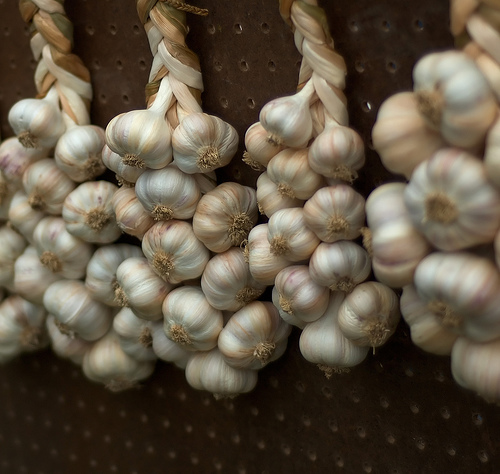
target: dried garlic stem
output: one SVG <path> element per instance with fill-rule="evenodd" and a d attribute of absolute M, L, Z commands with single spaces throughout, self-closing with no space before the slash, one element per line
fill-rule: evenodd
<path fill-rule="evenodd" d="M 253 223 L 247 213 L 244 212 L 236 215 L 232 216 L 231 215 L 232 221 L 228 228 L 228 234 L 230 238 L 232 246 L 238 246 L 247 238 L 248 234 L 253 227 Z"/>
<path fill-rule="evenodd" d="M 261 342 L 256 345 L 254 350 L 253 355 L 260 361 L 262 365 L 266 364 L 272 356 L 275 350 L 276 346 L 275 342 Z"/>
<path fill-rule="evenodd" d="M 19 142 L 26 148 L 37 148 L 38 146 L 38 141 L 37 137 L 33 135 L 30 131 L 24 131 L 19 134 L 18 137 Z"/>
<path fill-rule="evenodd" d="M 190 339 L 189 335 L 182 325 L 174 324 L 170 328 L 169 335 L 170 339 L 179 344 L 184 345 L 191 345 L 192 343 L 191 339 Z"/>
<path fill-rule="evenodd" d="M 430 220 L 445 224 L 449 224 L 456 220 L 459 214 L 456 204 L 445 194 L 440 192 L 436 192 L 428 195 L 425 201 L 425 216 L 426 220 Z"/>
<path fill-rule="evenodd" d="M 220 156 L 218 148 L 213 146 L 206 146 L 200 148 L 198 152 L 197 165 L 203 172 L 210 171 L 219 166 L 220 166 Z"/>
<path fill-rule="evenodd" d="M 122 162 L 126 165 L 141 169 L 146 168 L 146 164 L 145 164 L 144 160 L 137 155 L 133 154 L 124 154 L 126 155 L 122 157 Z"/>
<path fill-rule="evenodd" d="M 43 266 L 44 266 L 48 269 L 54 273 L 60 272 L 62 269 L 62 263 L 56 254 L 50 251 L 44 251 L 39 259 Z"/>
<path fill-rule="evenodd" d="M 252 157 L 248 151 L 244 151 L 242 161 L 246 164 L 252 169 L 256 171 L 262 172 L 266 169 L 263 165 L 254 159 Z"/>
<path fill-rule="evenodd" d="M 279 295 L 279 304 L 282 310 L 287 313 L 291 315 L 293 314 L 293 311 L 292 306 L 290 300 L 285 298 L 280 294 Z"/>
<path fill-rule="evenodd" d="M 360 230 L 362 237 L 362 242 L 363 246 L 367 252 L 371 259 L 373 256 L 372 233 L 370 228 L 366 227 L 362 227 Z"/>
<path fill-rule="evenodd" d="M 151 213 L 155 221 L 167 221 L 172 219 L 173 217 L 174 211 L 166 206 L 162 205 L 156 205 L 153 209 Z"/>
<path fill-rule="evenodd" d="M 129 306 L 129 302 L 127 297 L 125 293 L 119 284 L 115 279 L 112 284 L 112 286 L 114 290 L 114 296 L 115 294 L 114 300 L 119 306 L 123 307 L 127 307 Z"/>
<path fill-rule="evenodd" d="M 96 231 L 101 231 L 104 227 L 109 222 L 111 218 L 109 214 L 105 212 L 104 208 L 98 207 L 91 210 L 86 214 L 85 219 L 85 223 L 92 229 Z"/>

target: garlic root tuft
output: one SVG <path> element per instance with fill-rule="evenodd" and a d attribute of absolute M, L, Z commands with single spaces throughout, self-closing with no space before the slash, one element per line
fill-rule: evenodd
<path fill-rule="evenodd" d="M 257 288 L 252 288 L 247 286 L 241 289 L 237 292 L 235 296 L 235 300 L 239 303 L 245 305 L 259 297 L 263 292 L 263 290 L 255 289 Z"/>
<path fill-rule="evenodd" d="M 290 251 L 290 247 L 286 239 L 281 236 L 277 236 L 273 238 L 272 239 L 270 243 L 270 250 L 271 254 L 277 256 L 281 256 L 286 254 Z"/>
<path fill-rule="evenodd" d="M 200 148 L 198 152 L 197 164 L 198 168 L 204 172 L 210 171 L 217 167 L 221 164 L 219 151 L 217 147 L 211 146 L 206 146 Z"/>
<path fill-rule="evenodd" d="M 295 198 L 295 194 L 292 187 L 288 184 L 283 183 L 279 183 L 277 187 L 278 192 L 283 196 L 286 196 L 291 198 Z"/>
<path fill-rule="evenodd" d="M 232 216 L 233 220 L 231 224 L 228 228 L 228 234 L 230 238 L 231 242 L 233 246 L 238 246 L 242 244 L 245 240 L 247 238 L 248 234 L 253 227 L 253 223 L 251 217 L 246 213 L 245 212 Z"/>
<path fill-rule="evenodd" d="M 175 268 L 175 264 L 173 262 L 172 256 L 162 251 L 155 252 L 153 259 L 153 267 L 163 276 L 168 277 Z"/>
<path fill-rule="evenodd" d="M 441 124 L 442 114 L 444 103 L 441 93 L 437 91 L 428 91 L 423 90 L 414 92 L 417 104 L 417 109 L 434 128 L 439 130 Z"/>
<path fill-rule="evenodd" d="M 144 327 L 139 337 L 139 342 L 143 347 L 148 348 L 152 347 L 153 343 L 153 339 L 151 331 L 149 327 Z"/>
<path fill-rule="evenodd" d="M 426 198 L 425 205 L 426 219 L 438 222 L 444 224 L 449 224 L 456 220 L 459 214 L 456 204 L 444 193 L 436 192 L 429 194 Z"/>
<path fill-rule="evenodd" d="M 463 322 L 463 318 L 452 310 L 449 305 L 441 301 L 436 300 L 432 301 L 428 304 L 428 309 L 433 313 L 440 319 L 441 323 L 444 327 L 451 328 L 459 328 Z"/>
<path fill-rule="evenodd" d="M 146 164 L 145 164 L 144 160 L 137 155 L 133 154 L 125 154 L 122 158 L 122 160 L 123 164 L 137 168 L 141 169 L 146 168 Z"/>
<path fill-rule="evenodd" d="M 262 365 L 265 365 L 274 353 L 276 346 L 275 342 L 261 342 L 256 345 L 253 355 L 260 361 Z"/>
<path fill-rule="evenodd" d="M 160 221 L 164 220 L 167 221 L 172 219 L 173 217 L 174 211 L 170 208 L 166 206 L 162 205 L 159 204 L 154 207 L 151 213 L 155 221 Z"/>
<path fill-rule="evenodd" d="M 42 265 L 54 273 L 60 272 L 62 269 L 62 263 L 56 254 L 50 251 L 44 251 L 40 257 L 40 261 Z"/>
<path fill-rule="evenodd" d="M 37 148 L 38 146 L 38 141 L 37 137 L 33 135 L 30 131 L 27 130 L 22 132 L 18 135 L 18 139 L 21 144 L 26 148 Z"/>
<path fill-rule="evenodd" d="M 92 230 L 97 231 L 101 231 L 106 225 L 110 220 L 110 215 L 102 208 L 94 208 L 87 213 L 85 217 L 85 222 Z"/>
<path fill-rule="evenodd" d="M 351 277 L 347 276 L 343 276 L 345 277 L 340 278 L 337 282 L 329 287 L 331 291 L 339 291 L 347 293 L 350 293 L 355 288 L 356 284 Z"/>
<path fill-rule="evenodd" d="M 170 328 L 169 335 L 170 339 L 179 344 L 184 345 L 191 345 L 192 343 L 191 339 L 190 339 L 189 335 L 182 325 L 174 324 Z"/>
<path fill-rule="evenodd" d="M 35 192 L 35 193 L 31 194 L 28 199 L 28 202 L 32 209 L 38 211 L 44 211 L 46 206 L 45 201 L 44 201 L 42 196 Z"/>

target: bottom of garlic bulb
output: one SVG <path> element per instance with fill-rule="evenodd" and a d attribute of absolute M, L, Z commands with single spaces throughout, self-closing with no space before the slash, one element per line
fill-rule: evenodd
<path fill-rule="evenodd" d="M 40 261 L 42 265 L 54 273 L 60 272 L 62 269 L 62 263 L 56 254 L 50 251 L 44 251 L 40 257 Z"/>
<path fill-rule="evenodd" d="M 85 223 L 93 230 L 98 232 L 102 230 L 109 222 L 111 218 L 110 214 L 103 208 L 98 207 L 89 211 L 85 216 Z"/>
<path fill-rule="evenodd" d="M 29 130 L 24 130 L 26 131 L 21 132 L 17 137 L 20 143 L 26 148 L 30 148 L 30 149 L 39 147 L 38 146 L 38 140 L 36 136 L 32 134 Z"/>
<path fill-rule="evenodd" d="M 139 155 L 127 153 L 122 157 L 122 161 L 124 165 L 130 166 L 132 167 L 141 169 L 146 168 L 146 164 L 143 159 L 138 156 Z"/>
<path fill-rule="evenodd" d="M 227 231 L 228 235 L 233 246 L 237 246 L 241 244 L 247 237 L 250 231 L 254 226 L 252 219 L 247 213 L 244 212 L 231 216 L 232 221 L 229 225 Z"/>
<path fill-rule="evenodd" d="M 447 304 L 439 300 L 435 300 L 430 302 L 427 306 L 430 311 L 438 318 L 443 326 L 450 329 L 455 328 L 459 328 L 463 322 L 463 318 L 459 315 L 455 313 L 451 307 Z"/>
<path fill-rule="evenodd" d="M 273 342 L 259 342 L 255 347 L 253 354 L 254 358 L 255 357 L 260 361 L 263 366 L 267 364 L 267 363 L 271 358 L 274 353 L 277 345 Z"/>
<path fill-rule="evenodd" d="M 318 369 L 323 372 L 323 373 L 327 379 L 330 379 L 334 374 L 337 375 L 348 373 L 352 370 L 349 367 L 331 366 L 326 365 L 322 364 L 317 364 Z"/>
<path fill-rule="evenodd" d="M 168 335 L 171 340 L 179 344 L 183 345 L 191 345 L 192 343 L 188 333 L 185 328 L 181 325 L 177 324 L 172 324 L 170 328 Z"/>

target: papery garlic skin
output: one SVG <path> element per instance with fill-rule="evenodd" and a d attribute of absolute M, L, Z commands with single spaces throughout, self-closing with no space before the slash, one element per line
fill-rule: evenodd
<path fill-rule="evenodd" d="M 152 226 L 144 236 L 142 243 L 142 250 L 148 261 L 156 273 L 165 280 L 172 284 L 176 284 L 183 281 L 200 277 L 210 257 L 209 251 L 196 237 L 190 224 L 183 221 L 172 220 L 164 222 L 159 222 Z"/>
<path fill-rule="evenodd" d="M 277 185 L 268 176 L 267 171 L 260 174 L 257 180 L 257 189 L 256 194 L 259 211 L 264 214 L 269 218 L 276 212 L 279 210 L 295 207 L 302 207 L 305 201 L 288 196 L 280 192 Z"/>
<path fill-rule="evenodd" d="M 185 350 L 178 344 L 168 338 L 163 329 L 163 321 L 156 321 L 151 322 L 152 332 L 151 331 L 152 339 L 152 348 L 156 356 L 160 359 L 166 362 L 171 362 L 181 369 L 185 369 L 186 366 L 189 359 L 193 354 L 193 352 Z"/>
<path fill-rule="evenodd" d="M 0 220 L 8 220 L 8 213 L 10 206 L 12 200 L 18 189 L 15 185 L 10 183 L 5 177 L 0 170 Z"/>
<path fill-rule="evenodd" d="M 186 379 L 190 386 L 198 390 L 205 390 L 213 393 L 216 398 L 233 398 L 239 394 L 249 392 L 255 388 L 258 376 L 257 371 L 244 369 L 237 369 L 229 366 L 218 349 L 215 348 L 210 351 L 200 352 L 194 353 L 190 358 L 186 366 Z"/>
<path fill-rule="evenodd" d="M 286 349 L 288 337 L 291 331 L 291 326 L 280 318 L 278 311 L 271 302 L 254 301 L 232 315 L 220 333 L 217 344 L 220 351 L 229 365 L 236 368 L 257 370 L 280 357 Z"/>
<path fill-rule="evenodd" d="M 264 291 L 266 286 L 254 280 L 250 272 L 249 265 L 245 260 L 243 249 L 237 248 L 230 248 L 230 249 L 211 258 L 207 264 L 202 275 L 201 284 L 202 289 L 208 301 L 212 307 L 221 310 L 237 311 L 247 304 L 260 296 Z"/>
<path fill-rule="evenodd" d="M 81 184 L 72 192 L 66 197 L 62 211 L 62 215 L 69 233 L 87 242 L 94 243 L 105 244 L 113 242 L 121 235 L 121 231 L 116 222 L 111 201 L 115 192 L 119 189 L 117 186 L 110 182 L 104 181 L 92 181 Z"/>
<path fill-rule="evenodd" d="M 500 139 L 500 118 L 497 119 L 489 131 L 486 138 L 486 143 L 484 155 L 484 165 L 488 179 L 498 188 L 500 187 L 500 155 L 499 151 Z"/>
<path fill-rule="evenodd" d="M 268 132 L 263 126 L 261 122 L 256 122 L 248 128 L 245 134 L 245 143 L 246 151 L 244 154 L 243 161 L 255 170 L 261 171 L 266 168 L 270 160 L 274 156 L 284 148 L 283 145 L 279 145 L 268 140 Z"/>
<path fill-rule="evenodd" d="M 201 288 L 193 286 L 184 286 L 171 291 L 163 302 L 164 327 L 165 335 L 185 349 L 192 351 L 206 351 L 214 348 L 217 344 L 217 339 L 222 328 L 223 324 L 222 312 L 210 306 Z"/>
<path fill-rule="evenodd" d="M 139 168 L 124 164 L 120 155 L 114 152 L 106 145 L 104 145 L 101 154 L 101 158 L 105 166 L 116 173 L 117 179 L 120 185 L 129 186 L 133 186 L 139 177 L 147 168 Z"/>
<path fill-rule="evenodd" d="M 10 228 L 6 224 L 0 228 L 0 241 L 3 245 L 0 245 L 0 286 L 7 287 L 12 286 L 14 279 L 14 265 L 16 260 L 24 251 L 28 243 L 20 234 Z"/>
<path fill-rule="evenodd" d="M 293 314 L 295 313 L 284 311 L 280 304 L 280 295 L 278 290 L 275 285 L 272 290 L 272 301 L 275 307 L 277 308 L 281 318 L 286 322 L 291 325 L 299 328 L 303 330 L 307 323 L 301 319 L 300 319 Z"/>
<path fill-rule="evenodd" d="M 21 234 L 28 242 L 33 243 L 33 232 L 38 223 L 45 217 L 45 213 L 42 211 L 37 211 L 33 209 L 29 203 L 28 196 L 21 190 L 15 193 L 10 202 L 8 212 L 8 218 L 13 228 Z"/>
<path fill-rule="evenodd" d="M 111 309 L 106 306 L 102 303 L 94 300 L 82 281 L 76 280 L 61 280 L 53 283 L 48 287 L 44 294 L 43 302 L 46 310 L 56 318 L 56 323 L 61 332 L 71 336 L 72 335 L 78 336 L 87 341 L 95 341 L 102 337 L 108 330 L 111 326 L 112 322 Z"/>
<path fill-rule="evenodd" d="M 203 113 L 191 113 L 185 117 L 175 129 L 172 135 L 172 144 L 174 160 L 179 169 L 188 174 L 208 172 L 229 164 L 237 150 L 239 137 L 236 130 L 231 125 L 217 117 Z"/>
<path fill-rule="evenodd" d="M 0 145 L 0 169 L 7 180 L 11 183 L 17 185 L 21 185 L 24 172 L 34 162 L 47 157 L 49 149 L 43 148 L 26 148 L 18 141 L 17 137 L 11 137 L 4 140 Z"/>

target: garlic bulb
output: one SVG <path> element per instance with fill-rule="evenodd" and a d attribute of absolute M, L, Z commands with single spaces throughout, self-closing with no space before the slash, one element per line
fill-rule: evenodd
<path fill-rule="evenodd" d="M 30 165 L 26 170 L 23 176 L 23 184 L 24 190 L 28 197 L 30 206 L 35 210 L 42 211 L 49 214 L 56 215 L 61 215 L 65 198 L 75 189 L 75 183 L 62 171 L 58 168 L 53 159 L 46 158 L 38 161 Z"/>
<path fill-rule="evenodd" d="M 488 180 L 484 166 L 479 160 L 465 152 L 457 149 L 443 149 L 416 168 L 404 192 L 405 202 L 412 221 L 433 245 L 442 250 L 458 250 L 491 241 L 500 227 L 500 193 Z"/>
<path fill-rule="evenodd" d="M 56 320 L 55 323 L 62 333 L 71 336 L 77 336 L 87 341 L 95 341 L 103 336 L 111 326 L 112 322 L 111 309 L 99 302 L 93 299 L 91 294 L 85 286 L 84 282 L 77 280 L 61 280 L 53 283 L 47 288 L 44 294 L 43 301 L 44 305 L 48 312 L 54 316 Z"/>
<path fill-rule="evenodd" d="M 186 379 L 190 386 L 198 390 L 205 390 L 213 393 L 216 399 L 227 398 L 232 398 L 242 393 L 246 393 L 252 390 L 256 385 L 258 376 L 257 371 L 245 369 L 239 369 L 229 366 L 218 349 L 216 348 L 210 351 L 194 353 L 188 361 L 186 368 Z"/>
<path fill-rule="evenodd" d="M 324 242 L 332 242 L 343 239 L 350 240 L 357 238 L 361 233 L 361 229 L 364 225 L 365 219 L 365 199 L 348 185 L 342 184 L 337 185 L 325 187 L 318 190 L 304 205 L 304 220 L 308 227 L 315 233 L 318 238 Z"/>
<path fill-rule="evenodd" d="M 165 334 L 173 341 L 180 345 L 186 350 L 195 351 L 206 351 L 214 348 L 217 344 L 217 339 L 222 328 L 223 324 L 223 316 L 221 311 L 211 307 L 202 291 L 201 287 L 191 286 L 184 286 L 171 291 L 163 301 L 164 328 Z"/>
<path fill-rule="evenodd" d="M 24 251 L 27 245 L 26 240 L 18 233 L 5 225 L 0 228 L 0 286 L 7 287 L 11 286 L 13 284 L 14 274 L 14 265 L 16 260 Z"/>
<path fill-rule="evenodd" d="M 153 361 L 157 358 L 152 348 L 152 327 L 151 322 L 137 317 L 130 308 L 124 307 L 115 316 L 113 320 L 113 331 L 117 334 L 120 345 L 123 351 L 128 355 L 139 361 Z"/>
<path fill-rule="evenodd" d="M 107 389 L 116 392 L 122 391 L 136 386 L 139 382 L 149 377 L 154 372 L 154 363 L 150 361 L 139 361 L 126 354 L 121 347 L 117 335 L 111 330 L 105 336 L 95 343 L 91 349 L 85 354 L 82 365 L 85 376 L 91 380 L 105 385 Z"/>
<path fill-rule="evenodd" d="M 304 201 L 286 195 L 280 192 L 277 185 L 268 176 L 267 171 L 260 174 L 257 180 L 257 190 L 256 194 L 259 211 L 263 214 L 265 214 L 269 219 L 277 210 L 295 207 L 303 207 Z"/>
<path fill-rule="evenodd" d="M 263 106 L 259 115 L 259 120 L 268 133 L 268 140 L 272 143 L 278 146 L 284 145 L 288 147 L 297 148 L 305 148 L 312 136 L 312 120 L 309 108 L 314 96 L 314 88 L 313 81 L 309 80 L 300 91 L 291 96 L 281 97 L 272 100 Z"/>
<path fill-rule="evenodd" d="M 368 226 L 374 231 L 386 224 L 394 222 L 403 219 L 411 222 L 409 214 L 404 201 L 404 191 L 407 184 L 400 182 L 392 182 L 383 184 L 374 189 L 369 195 L 366 201 L 365 207 Z"/>
<path fill-rule="evenodd" d="M 161 169 L 172 161 L 171 133 L 169 125 L 165 119 L 165 115 L 172 99 L 173 93 L 168 78 L 164 78 L 161 83 L 155 100 L 148 110 L 135 110 L 117 115 L 108 124 L 106 128 L 106 144 L 114 152 L 120 155 L 124 164 L 139 168 Z"/>
<path fill-rule="evenodd" d="M 148 263 L 146 257 L 130 257 L 123 261 L 116 269 L 115 300 L 122 306 L 128 306 L 136 317 L 147 320 L 158 320 L 163 318 L 162 307 L 163 301 L 168 293 L 173 289 L 173 285 L 166 282 L 155 273 Z"/>
<path fill-rule="evenodd" d="M 12 200 L 14 195 L 18 189 L 15 185 L 10 183 L 5 177 L 0 170 L 0 220 L 8 220 L 8 211 Z"/>
<path fill-rule="evenodd" d="M 145 168 L 137 168 L 137 167 L 124 164 L 120 155 L 114 152 L 105 144 L 101 153 L 101 157 L 104 165 L 110 170 L 115 172 L 117 180 L 120 185 L 133 186 L 139 177 L 145 170 Z"/>
<path fill-rule="evenodd" d="M 268 164 L 272 157 L 282 150 L 284 147 L 273 142 L 268 139 L 268 132 L 263 126 L 261 122 L 256 122 L 248 128 L 245 134 L 245 143 L 246 151 L 243 157 L 243 161 L 253 169 L 261 172 Z"/>
<path fill-rule="evenodd" d="M 278 192 L 283 195 L 291 198 L 308 199 L 320 188 L 324 185 L 324 178 L 320 175 L 312 170 L 308 161 L 308 149 L 300 149 L 286 148 L 273 157 L 269 163 L 267 169 L 268 176 L 278 187 Z"/>
<path fill-rule="evenodd" d="M 299 329 L 303 329 L 308 324 L 301 319 L 295 316 L 292 312 L 288 312 L 284 311 L 280 305 L 280 294 L 275 285 L 272 290 L 272 301 L 275 307 L 277 308 L 281 318 L 290 325 L 298 327 Z"/>
<path fill-rule="evenodd" d="M 306 260 L 310 257 L 320 242 L 319 238 L 307 227 L 304 216 L 304 212 L 302 208 L 290 208 L 277 211 L 270 217 L 267 227 L 268 231 L 267 236 L 269 243 L 271 253 L 276 256 L 282 256 L 290 261 L 295 262 Z"/>
<path fill-rule="evenodd" d="M 416 269 L 414 279 L 417 292 L 427 305 L 430 310 L 441 320 L 441 324 L 457 333 L 479 342 L 490 341 L 500 336 L 500 275 L 498 269 L 489 260 L 463 252 L 434 252 L 423 259 Z"/>
<path fill-rule="evenodd" d="M 146 211 L 157 221 L 175 219 L 188 219 L 192 218 L 201 195 L 199 188 L 194 178 L 173 166 L 168 166 L 160 170 L 147 170 L 136 180 L 135 192 L 138 199 Z"/>
<path fill-rule="evenodd" d="M 120 187 L 113 195 L 111 202 L 115 217 L 116 222 L 120 230 L 141 240 L 146 232 L 154 225 L 155 221 L 146 211 L 136 196 L 134 188 Z"/>
<path fill-rule="evenodd" d="M 85 276 L 87 265 L 94 251 L 93 246 L 75 237 L 67 231 L 64 220 L 58 217 L 46 217 L 41 220 L 34 230 L 33 235 L 34 246 L 37 250 L 41 264 L 54 273 L 68 279 L 79 279 Z"/>
<path fill-rule="evenodd" d="M 167 337 L 163 329 L 163 322 L 156 321 L 151 323 L 152 348 L 156 356 L 163 361 L 174 363 L 179 368 L 185 369 L 188 360 L 193 354 L 193 352 L 185 350 L 178 344 Z"/>
<path fill-rule="evenodd" d="M 45 148 L 35 149 L 26 148 L 20 143 L 16 137 L 11 137 L 4 140 L 0 145 L 0 170 L 10 184 L 21 185 L 24 172 L 32 163 L 46 157 L 49 151 Z"/>
<path fill-rule="evenodd" d="M 93 125 L 81 125 L 71 127 L 61 136 L 57 143 L 54 154 L 55 161 L 58 167 L 63 171 L 74 181 L 80 183 L 85 181 L 94 179 L 105 171 L 106 168 L 101 158 L 103 147 L 105 143 L 105 131 L 100 127 Z"/>
<path fill-rule="evenodd" d="M 271 302 L 254 301 L 232 315 L 220 333 L 217 345 L 226 362 L 231 366 L 240 369 L 250 369 L 257 370 L 280 357 L 285 352 L 289 335 L 292 327 L 281 319 L 277 310 Z"/>
<path fill-rule="evenodd" d="M 238 246 L 247 238 L 250 231 L 257 222 L 258 216 L 256 194 L 252 188 L 232 182 L 227 182 L 219 185 L 214 190 L 207 193 L 200 199 L 193 218 L 193 230 L 197 238 L 210 250 L 218 253 L 223 252 L 234 246 Z"/>
<path fill-rule="evenodd" d="M 191 113 L 182 120 L 172 135 L 172 144 L 174 160 L 179 169 L 188 174 L 212 171 L 228 164 L 237 151 L 239 138 L 236 130 L 231 125 L 217 117 L 203 113 Z"/>
<path fill-rule="evenodd" d="M 21 190 L 15 193 L 10 202 L 8 212 L 8 218 L 12 227 L 22 235 L 28 242 L 33 243 L 33 232 L 38 223 L 42 220 L 45 215 L 44 212 L 33 209 L 29 203 L 28 196 Z"/>
<path fill-rule="evenodd" d="M 164 222 L 159 222 L 152 226 L 144 236 L 142 243 L 142 251 L 155 272 L 169 283 L 176 284 L 183 281 L 200 277 L 210 257 L 209 251 L 196 237 L 190 224 L 183 221 L 172 220 Z"/>
<path fill-rule="evenodd" d="M 69 233 L 87 242 L 104 244 L 113 242 L 121 235 L 121 231 L 116 222 L 111 201 L 114 194 L 119 188 L 112 183 L 107 181 L 92 181 L 81 184 L 72 192 L 67 197 L 64 202 L 64 206 L 62 210 L 62 215 Z"/>
<path fill-rule="evenodd" d="M 418 295 L 415 286 L 412 284 L 403 287 L 403 290 L 400 301 L 400 307 L 403 318 L 410 328 L 411 341 L 418 347 L 425 351 L 438 355 L 450 355 L 454 344 L 459 335 L 445 326 L 441 322 L 441 318 L 430 310 L 428 306 Z"/>
<path fill-rule="evenodd" d="M 192 175 L 196 181 L 202 195 L 214 190 L 217 186 L 217 175 L 213 170 L 212 172 L 200 173 L 196 173 Z M 176 163 L 172 163 L 171 166 L 172 166 Z"/>
<path fill-rule="evenodd" d="M 359 346 L 371 347 L 375 348 L 384 344 L 392 335 L 395 331 L 400 319 L 399 302 L 398 296 L 391 289 L 379 282 L 371 281 L 357 285 L 350 294 L 348 294 L 338 310 L 338 323 L 343 335 Z"/>
<path fill-rule="evenodd" d="M 211 258 L 204 270 L 201 281 L 201 287 L 208 301 L 212 307 L 222 310 L 236 311 L 260 296 L 264 291 L 266 286 L 254 280 L 250 272 L 249 265 L 245 260 L 243 250 L 239 248 L 230 248 L 230 249 Z"/>
<path fill-rule="evenodd" d="M 348 293 L 352 291 L 356 285 L 364 281 L 369 276 L 371 269 L 371 262 L 368 254 L 361 246 L 354 242 L 348 241 L 338 241 L 333 243 L 321 243 L 316 249 L 312 255 L 309 264 L 309 271 L 312 280 L 319 285 L 330 288 L 330 290 Z"/>
<path fill-rule="evenodd" d="M 143 256 L 140 248 L 134 245 L 126 244 L 113 244 L 100 247 L 95 251 L 87 266 L 85 285 L 89 291 L 93 298 L 110 306 L 118 307 L 121 306 L 116 297 L 116 276 L 117 270 L 121 263 L 130 258 L 139 258 Z"/>
<path fill-rule="evenodd" d="M 484 165 L 488 179 L 498 188 L 500 187 L 500 154 L 498 148 L 500 144 L 500 118 L 498 118 L 488 133 L 486 139 L 486 146 L 484 156 Z"/>
<path fill-rule="evenodd" d="M 308 265 L 292 265 L 280 271 L 276 277 L 275 282 L 275 287 L 278 297 L 278 303 L 277 307 L 282 318 L 287 322 L 287 315 L 305 322 L 311 322 L 316 320 L 324 314 L 328 305 L 329 299 L 329 289 L 314 282 L 310 275 Z"/>
<path fill-rule="evenodd" d="M 9 123 L 23 146 L 27 148 L 50 148 L 54 146 L 59 138 L 65 131 L 65 126 L 59 106 L 59 96 L 56 87 L 52 86 L 44 98 L 38 99 L 31 98 L 27 99 L 23 99 L 14 104 L 9 111 L 8 117 Z"/>
<path fill-rule="evenodd" d="M 75 336 L 72 337 L 66 334 L 61 333 L 57 325 L 55 317 L 49 314 L 46 320 L 46 325 L 51 347 L 55 354 L 62 358 L 71 360 L 74 363 L 78 365 L 82 365 L 83 359 L 86 353 L 89 351 L 93 344 L 92 342 L 87 341 Z"/>
<path fill-rule="evenodd" d="M 300 336 L 299 343 L 300 350 L 305 359 L 313 363 L 317 364 L 328 378 L 333 373 L 345 372 L 349 368 L 359 364 L 366 358 L 369 348 L 356 345 L 343 335 L 338 323 L 338 312 L 341 305 L 345 298 L 344 294 L 340 292 L 332 292 L 330 296 L 329 304 L 326 311 L 318 320 L 307 324 Z"/>
<path fill-rule="evenodd" d="M 41 263 L 38 253 L 35 247 L 29 245 L 20 256 L 16 260 L 14 264 L 14 273 L 13 288 L 17 294 L 34 304 L 43 305 L 43 296 L 47 288 L 54 282 L 60 280 L 62 276 L 53 272 Z"/>

